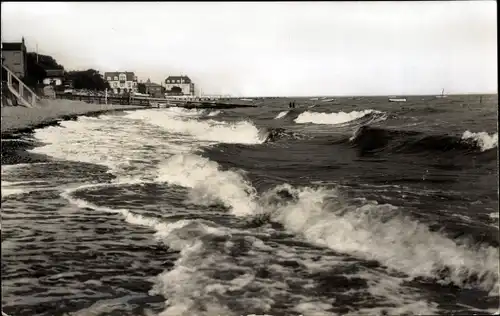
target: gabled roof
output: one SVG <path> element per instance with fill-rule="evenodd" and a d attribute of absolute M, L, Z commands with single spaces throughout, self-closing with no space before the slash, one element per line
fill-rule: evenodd
<path fill-rule="evenodd" d="M 21 42 L 5 42 L 3 43 L 2 44 L 2 50 L 5 51 L 26 51 L 26 46 Z"/>
<path fill-rule="evenodd" d="M 119 76 L 119 74 L 126 74 L 127 81 L 136 81 L 136 77 L 134 72 L 128 72 L 125 71 L 121 72 L 105 72 L 104 74 L 104 78 L 106 81 L 108 76 L 112 78 L 111 80 L 113 80 L 114 76 Z"/>
<path fill-rule="evenodd" d="M 168 76 L 165 81 L 166 84 L 167 82 L 167 80 L 171 83 L 173 79 L 176 84 L 178 79 L 179 80 L 184 84 L 191 83 L 191 79 L 187 76 Z"/>

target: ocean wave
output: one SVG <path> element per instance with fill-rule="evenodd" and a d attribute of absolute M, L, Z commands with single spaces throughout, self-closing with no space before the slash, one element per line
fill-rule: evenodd
<path fill-rule="evenodd" d="M 173 111 L 152 111 L 148 110 L 134 111 L 128 114 L 126 118 L 140 120 L 160 127 L 169 132 L 174 133 L 192 136 L 195 140 L 216 142 L 225 143 L 259 144 L 265 141 L 261 136 L 258 129 L 252 122 L 246 121 L 242 121 L 234 123 L 230 123 L 211 120 L 206 120 L 202 121 L 195 119 L 190 119 L 189 116 L 193 115 L 197 116 L 201 115 L 200 110 L 194 112 L 190 112 L 184 109 L 180 109 Z M 187 113 L 189 113 L 188 117 L 183 117 Z"/>
<path fill-rule="evenodd" d="M 297 249 L 286 245 L 268 244 L 259 238 L 242 231 L 219 226 L 213 222 L 199 219 L 184 219 L 173 221 L 140 215 L 128 209 L 114 209 L 97 205 L 84 199 L 87 193 L 100 190 L 109 186 L 126 185 L 128 183 L 87 184 L 66 190 L 61 195 L 71 203 L 81 208 L 121 215 L 127 223 L 152 228 L 154 232 L 154 238 L 170 249 L 181 252 L 173 267 L 156 276 L 150 294 L 155 295 L 160 294 L 166 298 L 166 308 L 160 315 L 199 315 L 208 316 L 216 314 L 231 315 L 239 315 L 233 309 L 269 312 L 277 301 L 281 301 L 285 298 L 294 304 L 290 308 L 296 312 L 306 314 L 337 315 L 332 311 L 332 307 L 342 309 L 344 305 L 335 306 L 334 299 L 314 295 L 310 296 L 294 292 L 290 285 L 302 285 L 311 288 L 321 287 L 317 280 L 305 279 L 301 276 L 296 276 L 297 266 L 279 263 L 292 260 L 297 263 L 302 271 L 317 277 L 319 273 L 355 264 L 333 254 L 324 254 L 317 258 L 323 252 L 311 253 L 297 253 Z M 434 304 L 419 300 L 417 293 L 401 285 L 401 281 L 389 276 L 363 269 L 346 274 L 342 282 L 348 282 L 352 278 L 366 280 L 369 284 L 368 295 L 381 302 L 384 307 L 368 308 L 359 311 L 358 315 L 370 315 L 377 310 L 391 314 L 401 314 L 405 312 L 425 311 L 429 314 L 436 310 Z M 246 294 L 240 298 L 235 297 L 233 293 L 242 291 Z M 272 273 L 273 277 L 261 278 L 260 273 Z M 351 293 L 358 290 L 354 288 L 347 291 Z M 365 295 L 364 289 L 359 289 Z"/>
<path fill-rule="evenodd" d="M 286 140 L 303 139 L 307 137 L 307 136 L 297 132 L 288 131 L 283 128 L 261 128 L 259 131 L 261 135 L 261 139 L 265 139 L 265 143 L 273 142 L 284 139 Z"/>
<path fill-rule="evenodd" d="M 121 214 L 128 224 L 148 227 L 154 230 L 154 238 L 170 249 L 181 252 L 173 267 L 156 276 L 150 294 L 164 296 L 166 300 L 165 309 L 160 315 L 201 315 L 205 316 L 218 315 L 240 315 L 232 309 L 259 311 L 265 312 L 270 310 L 276 301 L 286 296 L 300 308 L 305 311 L 319 310 L 316 308 L 305 306 L 311 299 L 288 290 L 287 282 L 295 282 L 312 285 L 313 281 L 295 277 L 294 267 L 280 266 L 275 264 L 270 266 L 270 259 L 278 261 L 283 256 L 285 260 L 292 256 L 295 260 L 301 260 L 296 253 L 286 253 L 293 250 L 286 246 L 269 246 L 262 240 L 252 235 L 243 235 L 238 231 L 219 226 L 212 221 L 197 219 L 184 219 L 173 221 L 139 215 L 127 209 L 114 209 L 93 204 L 82 198 L 89 191 L 100 190 L 105 187 L 119 184 L 99 184 L 95 185 L 86 185 L 67 190 L 61 195 L 71 203 L 81 208 L 86 208 L 101 212 Z M 259 278 L 259 274 L 262 269 L 272 272 L 276 277 L 273 281 Z M 331 309 L 331 304 L 327 304 L 320 299 L 314 298 L 321 305 Z M 234 292 L 246 292 L 240 297 L 235 297 Z M 323 315 L 335 315 L 324 310 Z M 311 261 L 308 254 L 303 262 Z M 324 264 L 330 262 L 325 259 Z M 317 266 L 320 262 L 314 261 Z"/>
<path fill-rule="evenodd" d="M 463 133 L 462 138 L 464 140 L 471 140 L 475 142 L 481 149 L 482 151 L 486 151 L 497 147 L 498 145 L 498 133 L 491 134 L 491 135 L 485 132 L 474 133 L 467 130 Z"/>
<path fill-rule="evenodd" d="M 358 120 L 366 117 L 371 118 L 370 122 L 376 119 L 378 120 L 385 119 L 385 117 L 382 112 L 374 110 L 365 110 L 363 111 L 341 112 L 328 113 L 312 112 L 307 111 L 300 114 L 295 120 L 296 123 L 301 124 L 309 123 L 316 124 L 335 125 L 342 124 Z M 368 124 L 366 121 L 364 124 Z"/>
<path fill-rule="evenodd" d="M 232 214 L 238 216 L 256 216 L 282 224 L 288 230 L 302 236 L 311 243 L 327 247 L 339 252 L 370 260 L 375 259 L 388 268 L 403 272 L 411 278 L 425 277 L 467 288 L 478 287 L 495 295 L 498 295 L 498 249 L 490 246 L 479 245 L 473 248 L 457 240 L 451 239 L 437 232 L 432 232 L 426 225 L 406 216 L 396 207 L 388 204 L 380 205 L 375 202 L 366 202 L 359 207 L 344 201 L 336 191 L 319 188 L 294 188 L 287 184 L 279 186 L 260 196 L 242 174 L 233 170 L 221 170 L 217 163 L 196 155 L 179 155 L 171 158 L 161 169 L 158 180 L 192 188 L 192 193 L 200 203 L 211 203 L 218 201 L 229 207 Z"/>
<path fill-rule="evenodd" d="M 473 134 L 465 132 L 463 137 L 448 135 L 429 135 L 422 132 L 397 130 L 366 126 L 359 127 L 349 141 L 357 146 L 362 152 L 377 152 L 382 151 L 410 153 L 432 151 L 444 152 L 453 151 L 459 151 L 465 153 L 478 152 L 483 152 L 492 149 L 496 144 L 497 135 L 490 136 L 486 133 L 482 134 Z"/>
<path fill-rule="evenodd" d="M 293 198 L 278 203 L 272 214 L 271 219 L 280 222 L 289 230 L 303 236 L 309 241 L 343 253 L 347 253 L 367 259 L 375 259 L 385 266 L 402 272 L 413 278 L 420 277 L 436 279 L 438 282 L 451 283 L 464 288 L 478 287 L 494 295 L 498 295 L 498 249 L 490 246 L 480 245 L 472 248 L 464 242 L 450 239 L 436 232 L 431 232 L 426 225 L 408 217 L 399 212 L 397 207 L 387 204 L 380 205 L 375 202 L 368 202 L 360 206 L 355 206 L 343 202 L 336 192 L 330 190 L 307 188 L 294 188 L 288 185 L 282 185 L 269 192 L 268 196 L 276 196 L 277 192 L 288 191 Z M 427 245 L 434 245 L 430 249 Z"/>
<path fill-rule="evenodd" d="M 283 111 L 279 113 L 274 119 L 279 119 L 284 117 L 291 111 Z"/>

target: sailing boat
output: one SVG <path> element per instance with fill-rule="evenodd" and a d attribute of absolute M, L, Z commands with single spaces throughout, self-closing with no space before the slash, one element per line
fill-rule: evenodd
<path fill-rule="evenodd" d="M 443 88 L 441 93 L 442 94 L 435 97 L 438 98 L 445 98 L 448 96 L 444 95 L 444 88 Z"/>

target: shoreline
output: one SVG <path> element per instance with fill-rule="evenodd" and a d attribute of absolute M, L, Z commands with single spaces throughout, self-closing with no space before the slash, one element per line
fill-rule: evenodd
<path fill-rule="evenodd" d="M 81 116 L 98 116 L 107 113 L 118 111 L 145 109 L 147 107 L 141 106 L 117 105 L 111 105 L 89 104 L 77 101 L 62 100 L 44 100 L 44 104 L 37 108 L 13 107 L 2 107 L 1 112 L 1 138 L 15 138 L 14 134 L 23 133 L 29 133 L 36 129 L 56 125 L 61 121 L 74 120 Z"/>
<path fill-rule="evenodd" d="M 1 162 L 2 166 L 30 163 L 51 162 L 52 158 L 45 155 L 31 153 L 27 151 L 38 146 L 35 142 L 27 141 L 23 140 L 23 136 L 33 134 L 36 129 L 52 126 L 59 126 L 61 121 L 77 120 L 80 117 L 97 117 L 107 113 L 120 112 L 128 110 L 133 110 L 144 109 L 144 107 L 138 106 L 108 105 L 103 106 L 95 105 L 91 107 L 84 108 L 80 102 L 74 101 L 70 101 L 70 105 L 66 104 L 67 108 L 57 108 L 49 106 L 33 109 L 21 107 L 13 107 L 10 109 L 7 107 L 2 108 L 1 155 Z M 4 127 L 9 119 L 17 122 L 10 122 L 9 126 Z M 72 106 L 78 106 L 78 108 L 71 109 Z M 83 103 L 84 107 L 89 104 Z"/>

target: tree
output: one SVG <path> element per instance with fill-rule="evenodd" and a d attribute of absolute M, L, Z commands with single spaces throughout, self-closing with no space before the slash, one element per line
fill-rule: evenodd
<path fill-rule="evenodd" d="M 108 82 L 104 80 L 97 70 L 91 69 L 83 71 L 71 71 L 67 73 L 66 80 L 72 81 L 74 89 L 80 89 L 97 90 L 101 91 L 107 88 L 109 89 L 110 87 Z"/>
<path fill-rule="evenodd" d="M 146 94 L 146 87 L 144 83 L 138 83 L 137 88 L 138 88 L 138 92 L 142 94 Z"/>

